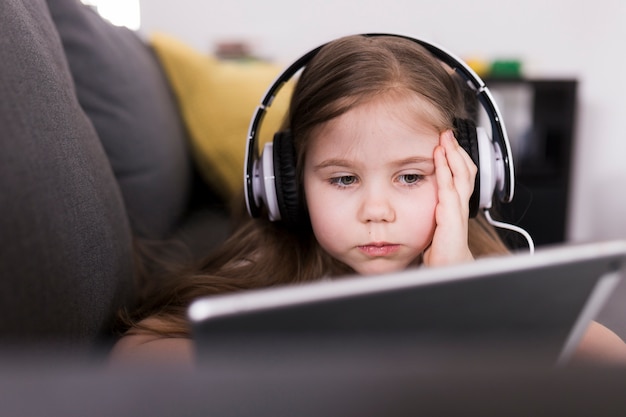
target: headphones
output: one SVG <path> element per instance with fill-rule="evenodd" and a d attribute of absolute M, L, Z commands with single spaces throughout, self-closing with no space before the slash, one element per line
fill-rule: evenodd
<path fill-rule="evenodd" d="M 263 117 L 281 87 L 308 63 L 327 44 L 323 44 L 302 56 L 277 77 L 262 99 L 253 116 L 248 129 L 244 171 L 245 200 L 248 212 L 252 217 L 260 217 L 262 207 L 266 207 L 270 221 L 281 221 L 290 226 L 296 226 L 302 222 L 304 214 L 299 201 L 295 152 L 289 131 L 276 132 L 272 142 L 266 144 L 260 156 L 258 146 L 258 135 Z M 503 204 L 512 201 L 514 190 L 514 170 L 509 141 L 500 112 L 486 85 L 470 67 L 455 56 L 439 47 L 424 41 L 407 36 L 381 33 L 361 35 L 366 37 L 387 36 L 402 38 L 415 42 L 429 51 L 432 55 L 452 68 L 472 90 L 490 120 L 492 139 L 483 127 L 477 127 L 472 120 L 458 119 L 454 121 L 457 140 L 469 155 L 478 168 L 474 190 L 470 200 L 470 217 L 475 216 L 479 209 L 489 210 L 495 195 Z"/>

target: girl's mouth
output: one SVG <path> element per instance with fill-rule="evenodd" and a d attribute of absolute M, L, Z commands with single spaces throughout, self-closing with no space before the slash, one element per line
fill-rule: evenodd
<path fill-rule="evenodd" d="M 388 256 L 394 253 L 399 249 L 400 245 L 383 242 L 378 243 L 372 243 L 365 245 L 358 246 L 359 250 L 369 256 L 376 257 Z"/>

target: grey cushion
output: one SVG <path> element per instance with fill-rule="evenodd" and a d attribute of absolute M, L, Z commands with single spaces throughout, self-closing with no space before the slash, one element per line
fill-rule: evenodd
<path fill-rule="evenodd" d="M 139 236 L 155 238 L 166 237 L 174 230 L 186 208 L 190 185 L 191 163 L 183 126 L 168 83 L 151 49 L 133 31 L 111 25 L 77 0 L 48 0 L 50 11 L 59 32 L 75 82 L 80 103 L 93 122 L 110 160 L 124 197 L 133 229 Z"/>
<path fill-rule="evenodd" d="M 61 43 L 44 0 L 1 0 L 0 5 L 0 337 L 1 343 L 43 340 L 75 347 L 93 344 L 106 329 L 115 311 L 132 290 L 132 272 L 131 235 L 121 195 L 103 149 L 92 124 L 79 105 Z"/>

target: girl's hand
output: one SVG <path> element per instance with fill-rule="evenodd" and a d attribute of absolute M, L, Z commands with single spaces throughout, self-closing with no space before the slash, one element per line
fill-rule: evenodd
<path fill-rule="evenodd" d="M 451 130 L 446 130 L 440 136 L 440 142 L 434 151 L 435 174 L 438 186 L 438 202 L 435 212 L 435 232 L 430 246 L 424 251 L 424 264 L 428 266 L 435 266 L 446 265 L 473 260 L 468 244 L 469 200 L 473 190 L 477 168 L 469 156 L 456 140 Z"/>

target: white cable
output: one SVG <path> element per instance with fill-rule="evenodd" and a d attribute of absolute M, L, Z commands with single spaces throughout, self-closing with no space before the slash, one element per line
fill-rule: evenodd
<path fill-rule="evenodd" d="M 484 209 L 484 214 L 488 222 L 495 227 L 510 230 L 518 233 L 522 235 L 527 241 L 530 254 L 534 254 L 534 243 L 532 238 L 528 232 L 520 227 L 514 225 L 493 220 L 488 210 Z"/>

